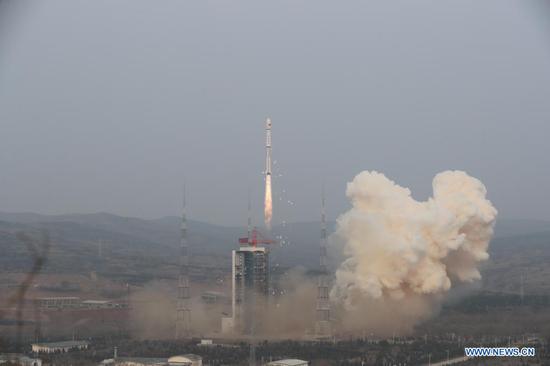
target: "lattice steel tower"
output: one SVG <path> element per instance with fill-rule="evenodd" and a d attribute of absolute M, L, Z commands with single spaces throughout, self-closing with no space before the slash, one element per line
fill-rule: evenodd
<path fill-rule="evenodd" d="M 321 203 L 321 228 L 320 251 L 320 263 L 318 281 L 318 291 L 316 309 L 316 321 L 315 332 L 317 338 L 329 338 L 331 335 L 330 310 L 329 291 L 329 279 L 327 265 L 327 230 L 325 206 L 325 198 L 324 189 L 323 187 Z"/>
<path fill-rule="evenodd" d="M 183 193 L 181 228 L 179 266 L 178 287 L 178 292 L 176 310 L 176 340 L 190 336 L 191 332 L 191 313 L 189 301 L 190 297 L 189 276 L 189 249 L 187 241 L 187 229 L 186 206 L 186 195 L 185 188 L 184 186 Z"/>

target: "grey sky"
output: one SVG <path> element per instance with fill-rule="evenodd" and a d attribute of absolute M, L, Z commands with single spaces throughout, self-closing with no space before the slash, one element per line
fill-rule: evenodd
<path fill-rule="evenodd" d="M 331 219 L 349 207 L 344 195 L 345 183 L 362 170 L 375 168 L 412 191 L 416 199 L 429 197 L 433 175 L 445 169 L 461 169 L 482 180 L 489 190 L 489 196 L 503 217 L 550 219 L 549 125 L 550 121 L 550 32 L 535 10 L 518 1 L 418 1 L 378 2 L 301 1 L 239 2 L 233 1 L 33 0 L 13 24 L 0 49 L 0 210 L 54 213 L 106 211 L 126 215 L 153 217 L 178 214 L 183 178 L 188 184 L 190 217 L 220 224 L 245 224 L 247 187 L 251 188 L 258 217 L 263 189 L 264 117 L 273 119 L 273 152 L 279 177 L 275 177 L 275 221 L 317 220 L 321 182 L 325 182 Z"/>

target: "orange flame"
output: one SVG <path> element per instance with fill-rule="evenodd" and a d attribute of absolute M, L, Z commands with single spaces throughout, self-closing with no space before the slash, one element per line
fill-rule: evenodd
<path fill-rule="evenodd" d="M 271 179 L 271 175 L 267 173 L 266 178 L 265 194 L 264 207 L 264 215 L 265 225 L 267 229 L 267 230 L 271 230 L 272 210 L 272 200 Z"/>

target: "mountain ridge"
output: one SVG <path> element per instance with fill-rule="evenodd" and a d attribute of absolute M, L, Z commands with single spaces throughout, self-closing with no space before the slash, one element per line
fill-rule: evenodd
<path fill-rule="evenodd" d="M 20 213 L 0 212 L 0 231 L 4 232 L 0 240 L 0 250 L 14 250 L 20 254 L 21 248 L 17 249 L 15 231 L 33 231 L 45 229 L 49 231 L 55 245 L 52 266 L 56 264 L 55 259 L 63 255 L 79 257 L 78 262 L 83 270 L 88 270 L 97 264 L 98 241 L 103 241 L 104 250 L 116 257 L 127 257 L 163 258 L 168 261 L 173 261 L 177 258 L 180 239 L 180 216 L 166 216 L 154 219 L 147 219 L 122 216 L 105 212 L 84 214 L 44 215 L 30 212 Z M 272 236 L 278 243 L 272 247 L 272 264 L 283 267 L 303 266 L 314 270 L 318 265 L 318 256 L 320 233 L 320 221 L 290 223 L 273 226 Z M 230 264 L 231 250 L 238 248 L 238 238 L 246 235 L 246 227 L 222 226 L 189 219 L 188 232 L 188 240 L 192 255 L 203 263 L 214 263 L 225 267 Z M 510 220 L 504 219 L 496 223 L 495 234 L 490 247 L 491 256 L 496 253 L 495 258 L 502 258 L 502 254 L 510 253 L 511 256 L 521 256 L 521 244 L 544 249 L 545 242 L 550 242 L 550 223 L 540 220 Z M 328 223 L 329 232 L 333 232 L 336 222 L 332 221 Z"/>

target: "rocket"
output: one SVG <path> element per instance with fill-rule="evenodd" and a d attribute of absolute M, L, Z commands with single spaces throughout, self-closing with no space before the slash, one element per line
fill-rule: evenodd
<path fill-rule="evenodd" d="M 272 170 L 271 151 L 271 133 L 272 123 L 270 118 L 267 118 L 265 123 L 266 133 L 266 156 L 265 175 L 267 176 L 272 174 Z"/>

